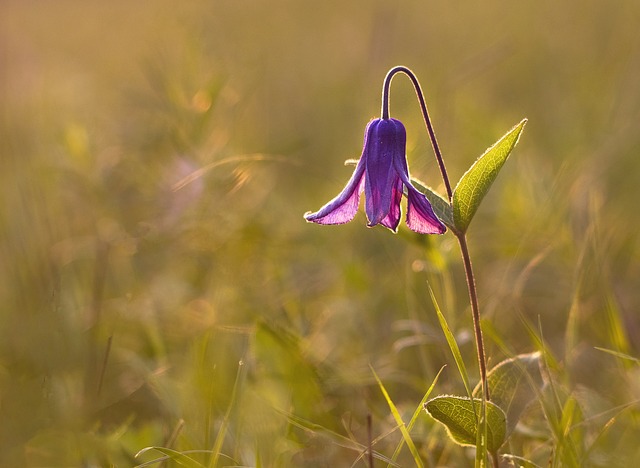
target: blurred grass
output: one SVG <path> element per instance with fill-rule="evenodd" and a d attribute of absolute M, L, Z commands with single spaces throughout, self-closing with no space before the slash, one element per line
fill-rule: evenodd
<path fill-rule="evenodd" d="M 246 365 L 221 452 L 242 466 L 349 466 L 359 455 L 326 434 L 339 433 L 366 447 L 366 414 L 373 414 L 375 450 L 389 458 L 402 437 L 368 367 L 372 364 L 406 422 L 443 364 L 448 363 L 435 391 L 463 392 L 429 299 L 425 281 L 431 282 L 468 363 L 475 362 L 463 273 L 451 236 L 418 240 L 406 231 L 395 237 L 380 229 L 366 230 L 362 213 L 350 225 L 322 228 L 304 223 L 301 213 L 318 207 L 341 189 L 350 172 L 341 162 L 359 155 L 365 123 L 379 112 L 380 87 L 387 69 L 399 63 L 413 68 L 423 84 L 441 146 L 454 181 L 492 143 L 523 116 L 530 120 L 519 146 L 478 213 L 469 233 L 484 318 L 514 354 L 535 349 L 527 324 L 541 324 L 545 344 L 557 358 L 558 404 L 568 410 L 556 420 L 591 466 L 630 466 L 640 460 L 637 398 L 640 384 L 639 366 L 593 347 L 640 357 L 640 305 L 637 188 L 640 184 L 640 87 L 639 4 L 633 0 L 617 1 L 455 4 L 450 2 L 323 2 L 313 6 L 292 0 L 192 2 L 4 1 L 0 8 L 0 464 L 4 466 L 134 465 L 133 455 L 143 447 L 164 445 L 177 450 L 211 450 L 229 409 L 239 361 Z M 398 80 L 393 87 L 392 114 L 406 122 L 412 173 L 433 185 L 439 180 L 409 84 Z M 429 465 L 465 466 L 474 457 L 447 442 L 442 431 L 426 415 L 417 421 L 410 435 Z M 552 445 L 564 447 L 535 416 L 532 408 L 531 424 L 511 441 L 514 452 L 546 465 Z M 283 411 L 327 429 L 322 433 L 291 426 Z M 505 356 L 499 342 L 488 344 L 494 364 Z M 214 166 L 176 191 L 176 184 L 207 165 Z M 414 463 L 408 449 L 396 459 L 402 467 Z"/>

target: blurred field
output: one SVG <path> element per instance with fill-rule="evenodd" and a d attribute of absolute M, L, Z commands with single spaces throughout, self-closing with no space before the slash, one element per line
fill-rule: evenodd
<path fill-rule="evenodd" d="M 561 399 L 578 403 L 567 430 L 585 466 L 632 466 L 640 461 L 640 365 L 594 349 L 601 347 L 640 358 L 640 217 L 637 209 L 640 180 L 640 5 L 637 1 L 529 2 L 247 1 L 3 1 L 0 12 L 0 466 L 133 466 L 160 454 L 132 458 L 144 446 L 164 446 L 179 450 L 211 450 L 222 433 L 219 466 L 352 466 L 360 453 L 344 441 L 367 445 L 366 415 L 371 413 L 377 451 L 390 458 L 401 437 L 369 368 L 372 364 L 399 409 L 409 418 L 442 365 L 448 364 L 437 384 L 436 393 L 464 393 L 427 292 L 429 281 L 458 338 L 470 370 L 476 371 L 466 286 L 453 236 L 420 239 L 405 230 L 394 236 L 382 228 L 366 229 L 363 213 L 345 226 L 323 227 L 304 223 L 303 212 L 317 209 L 341 189 L 352 171 L 342 161 L 360 156 L 364 124 L 379 113 L 382 78 L 397 63 L 411 67 L 420 77 L 451 176 L 456 181 L 476 157 L 523 117 L 530 119 L 522 139 L 471 226 L 470 240 L 491 362 L 540 348 L 539 336 L 559 363 L 554 370 Z M 402 77 L 393 84 L 391 114 L 406 123 L 411 173 L 437 186 L 439 178 L 411 87 Z M 443 431 L 425 413 L 411 433 L 428 466 L 469 466 L 474 455 L 448 441 Z M 546 466 L 555 443 L 547 427 L 539 424 L 513 438 L 511 450 Z M 399 466 L 414 466 L 406 447 L 398 460 Z M 207 453 L 194 458 L 209 464 Z"/>

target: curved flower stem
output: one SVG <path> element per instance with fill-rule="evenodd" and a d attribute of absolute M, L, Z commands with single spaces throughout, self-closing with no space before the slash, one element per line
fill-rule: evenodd
<path fill-rule="evenodd" d="M 382 100 L 381 119 L 389 119 L 389 92 L 391 81 L 395 74 L 400 73 L 407 75 L 412 82 L 417 95 L 422 113 L 435 155 L 446 189 L 449 200 L 451 202 L 453 193 L 442 155 L 440 151 L 432 125 L 429 116 L 428 111 L 422 90 L 418 80 L 414 73 L 409 68 L 402 66 L 396 66 L 388 72 L 384 80 L 382 96 Z"/>
<path fill-rule="evenodd" d="M 418 98 L 421 110 L 435 155 L 447 193 L 449 202 L 453 203 L 453 192 L 443 159 L 428 112 L 422 89 L 416 76 L 410 69 L 404 66 L 396 66 L 389 71 L 384 80 L 382 95 L 381 119 L 389 119 L 389 100 L 390 85 L 393 78 L 397 73 L 404 73 L 411 80 Z M 467 244 L 465 232 L 453 232 L 459 243 L 464 265 L 472 313 L 475 338 L 477 349 L 477 354 L 484 397 L 488 402 L 490 394 L 488 386 L 484 345 L 480 323 L 480 317 L 475 280 Z"/>

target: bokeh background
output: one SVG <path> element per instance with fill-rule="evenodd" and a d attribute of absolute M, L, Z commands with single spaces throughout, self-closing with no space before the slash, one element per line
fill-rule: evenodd
<path fill-rule="evenodd" d="M 638 201 L 640 181 L 640 4 L 636 1 L 368 1 L 232 0 L 179 2 L 3 0 L 0 13 L 0 466 L 130 466 L 153 459 L 158 453 L 133 457 L 142 447 L 163 446 L 182 451 L 220 449 L 219 466 L 351 466 L 368 442 L 366 415 L 371 414 L 375 449 L 389 458 L 401 437 L 368 365 L 372 365 L 407 420 L 442 366 L 447 364 L 433 392 L 465 394 L 427 293 L 430 284 L 458 339 L 474 381 L 477 377 L 466 286 L 454 237 L 417 237 L 403 228 L 396 236 L 381 228 L 367 229 L 362 212 L 350 225 L 325 227 L 304 223 L 303 212 L 319 208 L 344 186 L 352 170 L 342 162 L 360 155 L 364 125 L 379 113 L 382 78 L 392 65 L 408 65 L 420 78 L 450 174 L 455 182 L 484 150 L 524 117 L 529 119 L 520 142 L 475 218 L 469 233 L 490 362 L 545 347 L 554 366 L 559 399 L 576 403 L 566 436 L 574 439 L 584 466 L 631 466 L 640 460 L 639 363 L 595 349 L 599 347 L 637 357 L 640 353 L 640 259 Z M 406 123 L 411 173 L 443 192 L 412 88 L 404 77 L 393 82 L 391 114 Z M 411 433 L 426 463 L 466 467 L 474 454 L 449 442 L 442 429 L 424 413 Z M 557 441 L 532 408 L 532 423 L 517 434 L 508 448 L 545 466 Z M 398 459 L 399 466 L 413 466 L 406 447 Z M 213 461 L 208 453 L 190 455 L 204 464 Z"/>

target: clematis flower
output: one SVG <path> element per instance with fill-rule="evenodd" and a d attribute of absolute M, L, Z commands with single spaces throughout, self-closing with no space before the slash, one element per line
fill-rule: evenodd
<path fill-rule="evenodd" d="M 365 208 L 369 227 L 380 224 L 396 232 L 401 218 L 400 202 L 404 192 L 407 198 L 406 224 L 413 231 L 424 234 L 443 234 L 446 230 L 445 225 L 438 219 L 425 195 L 418 191 L 411 183 L 406 158 L 406 130 L 399 120 L 388 118 L 386 119 L 375 119 L 369 122 L 366 128 L 362 155 L 351 178 L 341 193 L 315 213 L 307 212 L 304 216 L 307 221 L 322 224 L 343 224 L 352 220 L 357 212 L 361 193 L 365 192 Z"/>

